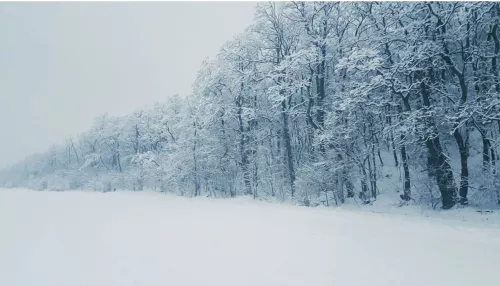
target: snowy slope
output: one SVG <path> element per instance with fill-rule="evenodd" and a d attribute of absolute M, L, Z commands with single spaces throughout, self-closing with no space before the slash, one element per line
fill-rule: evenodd
<path fill-rule="evenodd" d="M 500 227 L 491 224 L 477 223 L 473 225 L 456 220 L 430 220 L 413 216 L 409 217 L 334 209 L 312 209 L 248 201 L 244 199 L 230 200 L 188 199 L 153 193 L 38 192 L 23 190 L 0 190 L 0 285 L 21 286 L 97 286 L 160 285 L 164 286 L 201 285 L 234 286 L 257 285 L 378 285 L 383 286 L 440 285 L 497 285 L 500 256 Z"/>

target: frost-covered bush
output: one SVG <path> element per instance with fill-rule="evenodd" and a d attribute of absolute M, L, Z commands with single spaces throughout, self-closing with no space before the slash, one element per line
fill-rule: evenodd
<path fill-rule="evenodd" d="M 112 182 L 109 176 L 101 175 L 102 176 L 96 175 L 89 179 L 88 183 L 86 186 L 88 189 L 100 192 L 108 192 L 113 190 L 112 186 Z"/>
<path fill-rule="evenodd" d="M 49 190 L 56 191 L 63 191 L 68 190 L 70 189 L 70 185 L 68 180 L 61 175 L 57 174 L 54 174 L 47 176 L 46 184 L 48 185 L 45 187 Z"/>
<path fill-rule="evenodd" d="M 345 166 L 334 164 L 326 161 L 321 163 L 308 165 L 300 169 L 298 173 L 297 185 L 298 197 L 299 203 L 309 206 L 314 206 L 319 204 L 328 205 L 338 205 L 344 202 L 346 197 L 348 196 L 346 185 L 346 177 L 353 178 L 351 174 L 344 172 Z"/>
<path fill-rule="evenodd" d="M 495 202 L 500 203 L 500 177 L 498 173 L 494 174 L 489 171 L 482 170 L 482 171 L 475 175 L 474 180 L 478 182 L 474 188 L 470 188 L 469 201 L 474 204 L 493 206 Z"/>

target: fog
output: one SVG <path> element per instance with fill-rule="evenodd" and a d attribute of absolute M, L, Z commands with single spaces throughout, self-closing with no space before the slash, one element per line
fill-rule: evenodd
<path fill-rule="evenodd" d="M 214 56 L 223 44 L 245 28 L 252 21 L 255 4 L 251 2 L 229 3 L 218 2 L 208 3 L 173 2 L 169 3 L 0 3 L 0 10 L 0 99 L 0 168 L 16 162 L 29 154 L 46 150 L 51 144 L 63 142 L 67 137 L 77 135 L 89 127 L 94 117 L 107 112 L 112 115 L 122 115 L 175 94 L 188 94 L 201 62 L 207 57 Z"/>

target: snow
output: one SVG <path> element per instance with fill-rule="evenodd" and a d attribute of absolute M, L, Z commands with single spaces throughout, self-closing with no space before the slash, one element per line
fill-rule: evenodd
<path fill-rule="evenodd" d="M 252 201 L 246 198 L 220 200 L 203 198 L 191 199 L 150 192 L 124 192 L 102 193 L 74 191 L 62 192 L 40 192 L 24 190 L 0 190 L 0 285 L 73 286 L 184 285 L 251 286 L 278 285 L 379 285 L 383 286 L 440 285 L 497 285 L 500 250 L 500 229 L 497 224 L 476 220 L 469 222 L 458 219 L 431 219 L 416 215 L 408 216 L 354 211 L 350 209 L 307 208 Z"/>

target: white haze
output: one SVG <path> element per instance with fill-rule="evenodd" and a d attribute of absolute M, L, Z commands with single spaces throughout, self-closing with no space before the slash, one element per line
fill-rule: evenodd
<path fill-rule="evenodd" d="M 252 22 L 255 4 L 251 2 L 231 3 L 173 3 L 0 3 L 0 10 L 0 98 L 0 129 L 2 133 L 0 143 L 0 169 L 22 159 L 25 155 L 46 150 L 52 143 L 60 143 L 70 135 L 76 135 L 88 129 L 94 117 L 107 112 L 113 115 L 122 115 L 176 93 L 183 94 L 189 93 L 201 63 L 207 57 L 214 56 L 222 45 Z"/>

